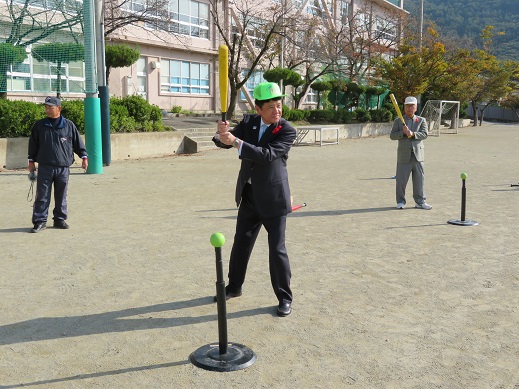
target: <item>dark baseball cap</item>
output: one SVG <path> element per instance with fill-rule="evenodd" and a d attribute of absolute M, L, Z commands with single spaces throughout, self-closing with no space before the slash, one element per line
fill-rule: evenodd
<path fill-rule="evenodd" d="M 61 106 L 61 101 L 59 98 L 50 96 L 47 96 L 44 101 L 43 105 L 52 106 Z"/>

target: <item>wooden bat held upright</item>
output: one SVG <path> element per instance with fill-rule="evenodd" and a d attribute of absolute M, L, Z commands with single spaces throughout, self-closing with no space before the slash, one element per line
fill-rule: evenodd
<path fill-rule="evenodd" d="M 399 117 L 403 125 L 405 125 L 405 122 L 402 114 L 395 97 L 394 94 L 391 94 L 389 95 L 396 112 L 398 117 Z M 412 138 L 410 137 L 408 136 L 408 138 Z"/>
<path fill-rule="evenodd" d="M 222 121 L 226 122 L 226 117 L 228 94 L 228 47 L 225 45 L 220 45 L 218 50 L 219 70 L 219 81 L 220 97 L 222 116 Z"/>

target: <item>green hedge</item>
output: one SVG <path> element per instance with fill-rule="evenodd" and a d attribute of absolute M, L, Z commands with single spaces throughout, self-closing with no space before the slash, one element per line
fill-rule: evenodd
<path fill-rule="evenodd" d="M 310 111 L 306 110 L 296 109 L 291 109 L 287 106 L 283 104 L 283 118 L 289 121 L 300 121 L 307 120 L 310 114 Z"/>
<path fill-rule="evenodd" d="M 33 125 L 36 121 L 45 117 L 45 113 L 42 106 L 31 102 L 21 101 L 13 101 L 2 99 L 0 99 L 0 137 L 4 138 L 21 137 L 25 137 L 29 136 Z"/>
<path fill-rule="evenodd" d="M 164 131 L 168 128 L 162 124 L 162 112 L 158 106 L 150 105 L 146 100 L 139 96 L 131 96 L 123 98 L 110 98 L 110 133 L 133 132 Z M 45 111 L 41 104 L 23 101 L 15 101 L 0 99 L 0 138 L 28 137 L 34 123 L 45 117 Z M 84 105 L 83 100 L 62 101 L 62 115 L 75 123 L 80 133 L 84 135 Z"/>

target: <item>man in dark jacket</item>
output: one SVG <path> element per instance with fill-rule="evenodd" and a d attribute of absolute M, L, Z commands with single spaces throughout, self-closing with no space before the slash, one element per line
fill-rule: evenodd
<path fill-rule="evenodd" d="M 229 122 L 218 121 L 218 132 L 213 139 L 217 146 L 225 148 L 236 147 L 241 163 L 235 195 L 236 202 L 239 207 L 236 229 L 229 265 L 229 282 L 226 288 L 226 298 L 237 297 L 241 295 L 247 267 L 252 250 L 262 225 L 268 233 L 269 255 L 269 266 L 272 286 L 279 303 L 277 310 L 279 317 L 291 314 L 292 294 L 290 287 L 291 273 L 285 242 L 286 217 L 291 211 L 290 191 L 286 166 L 289 151 L 296 137 L 296 131 L 286 120 L 282 119 L 282 95 L 277 83 L 261 83 L 254 89 L 255 107 L 258 115 L 248 116 L 229 132 Z"/>
<path fill-rule="evenodd" d="M 74 152 L 82 158 L 82 168 L 86 171 L 89 163 L 85 146 L 76 127 L 73 122 L 61 116 L 61 102 L 59 98 L 48 96 L 45 100 L 44 105 L 47 118 L 37 121 L 32 128 L 28 149 L 28 168 L 31 173 L 36 171 L 35 161 L 38 163 L 37 188 L 33 209 L 32 222 L 34 226 L 30 232 L 36 233 L 46 228 L 46 225 L 52 190 L 52 184 L 54 184 L 54 192 L 55 207 L 53 211 L 54 228 L 69 229 L 69 225 L 65 221 L 67 217 L 67 192 L 69 176 L 69 167 L 74 163 Z"/>

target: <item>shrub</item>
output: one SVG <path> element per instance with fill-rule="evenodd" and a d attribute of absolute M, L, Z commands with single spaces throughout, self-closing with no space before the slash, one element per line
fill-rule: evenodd
<path fill-rule="evenodd" d="M 367 110 L 363 108 L 357 108 L 355 112 L 356 112 L 356 117 L 358 121 L 362 123 L 370 121 L 371 119 L 370 111 Z"/>
<path fill-rule="evenodd" d="M 334 122 L 339 123 L 352 123 L 356 118 L 356 112 L 354 111 L 349 111 L 349 110 L 345 108 L 341 108 L 335 112 L 334 118 Z"/>
<path fill-rule="evenodd" d="M 110 99 L 110 133 L 129 132 L 135 132 L 136 128 L 136 124 L 134 119 L 130 116 L 128 110 L 124 104 L 123 104 L 121 99 L 115 98 Z"/>
<path fill-rule="evenodd" d="M 335 110 L 311 110 L 308 116 L 307 120 L 312 123 L 327 122 L 332 122 L 335 116 Z"/>
<path fill-rule="evenodd" d="M 76 126 L 81 134 L 84 134 L 85 125 L 84 112 L 84 100 L 73 100 L 69 101 L 62 101 L 62 110 L 61 112 L 64 117 L 72 121 Z"/>
<path fill-rule="evenodd" d="M 282 117 L 285 119 L 290 121 L 291 119 L 291 110 L 288 106 L 283 104 L 282 107 Z"/>
<path fill-rule="evenodd" d="M 36 121 L 45 118 L 45 112 L 42 105 L 24 101 L 13 101 L 2 99 L 0 99 L 0 123 L 3 123 L 0 127 L 0 137 L 4 137 L 8 138 L 15 137 L 29 137 L 32 127 Z"/>
<path fill-rule="evenodd" d="M 171 110 L 172 113 L 181 113 L 182 111 L 182 107 L 180 106 L 173 106 Z"/>
<path fill-rule="evenodd" d="M 140 96 L 136 95 L 131 95 L 122 99 L 123 106 L 124 104 L 128 110 L 130 116 L 134 118 L 135 122 L 144 126 L 144 123 L 150 120 L 151 106 L 145 99 Z"/>
<path fill-rule="evenodd" d="M 288 120 L 295 121 L 305 121 L 310 113 L 310 111 L 306 110 L 296 109 L 290 111 L 290 119 L 286 119 Z"/>
<path fill-rule="evenodd" d="M 154 122 L 158 121 L 162 121 L 162 111 L 159 107 L 155 105 L 151 105 L 150 120 Z"/>
<path fill-rule="evenodd" d="M 393 119 L 393 115 L 392 114 L 389 110 L 382 108 L 381 109 L 373 110 L 370 111 L 371 119 L 374 122 L 389 122 Z"/>

